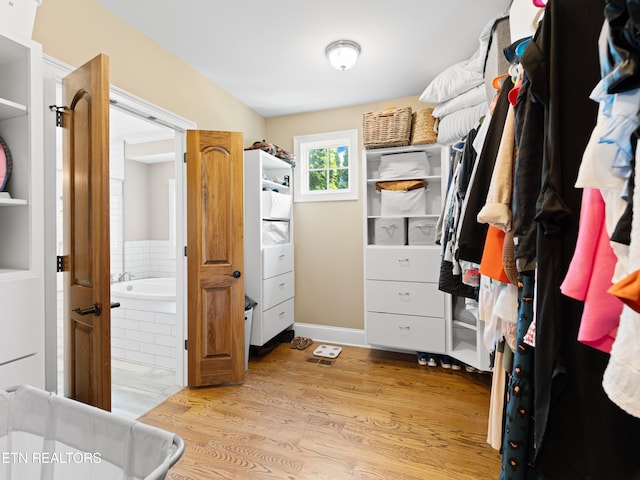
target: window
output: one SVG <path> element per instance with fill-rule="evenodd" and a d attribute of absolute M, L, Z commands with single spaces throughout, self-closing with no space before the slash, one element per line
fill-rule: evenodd
<path fill-rule="evenodd" d="M 357 171 L 358 159 L 357 146 L 358 130 L 349 130 L 294 137 L 294 150 L 297 161 L 297 165 L 294 171 L 295 178 L 294 187 L 294 202 L 301 202 L 351 200 L 358 200 L 358 182 Z"/>

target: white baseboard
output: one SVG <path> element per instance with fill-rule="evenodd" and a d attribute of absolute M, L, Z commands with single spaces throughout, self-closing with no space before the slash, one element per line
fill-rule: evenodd
<path fill-rule="evenodd" d="M 312 338 L 316 342 L 320 342 L 335 343 L 343 345 L 371 348 L 371 346 L 365 343 L 365 334 L 364 330 L 336 327 L 331 327 L 319 325 L 299 323 L 294 323 L 295 336 L 299 336 Z"/>

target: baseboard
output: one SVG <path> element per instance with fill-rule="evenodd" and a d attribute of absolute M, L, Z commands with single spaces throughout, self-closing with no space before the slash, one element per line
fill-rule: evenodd
<path fill-rule="evenodd" d="M 365 334 L 364 330 L 309 324 L 299 323 L 294 324 L 295 335 L 299 336 L 312 338 L 317 343 L 335 343 L 343 345 L 371 348 L 371 346 L 366 344 L 365 339 Z"/>

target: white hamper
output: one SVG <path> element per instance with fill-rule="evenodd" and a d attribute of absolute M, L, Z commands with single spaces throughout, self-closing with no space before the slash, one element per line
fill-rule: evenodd
<path fill-rule="evenodd" d="M 426 188 L 423 187 L 407 191 L 381 189 L 381 216 L 415 216 L 427 214 Z"/>
<path fill-rule="evenodd" d="M 124 418 L 91 406 L 28 386 L 22 386 L 12 391 L 0 391 L 0 479 L 11 480 L 49 479 L 54 480 L 111 480 L 164 479 L 169 469 L 178 461 L 184 450 L 184 441 L 177 435 L 137 421 Z"/>
<path fill-rule="evenodd" d="M 380 160 L 379 175 L 380 179 L 420 178 L 429 177 L 430 169 L 427 152 L 421 151 L 419 152 L 411 152 L 395 154 L 387 154 L 381 155 Z"/>
<path fill-rule="evenodd" d="M 406 223 L 404 218 L 375 218 L 373 225 L 373 234 L 372 236 L 374 244 L 379 245 L 406 245 L 407 241 L 407 236 Z"/>

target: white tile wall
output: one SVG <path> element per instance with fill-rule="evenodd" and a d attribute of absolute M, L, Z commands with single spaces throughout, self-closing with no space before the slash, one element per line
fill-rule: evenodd
<path fill-rule="evenodd" d="M 149 311 L 138 310 L 131 308 L 120 308 L 112 310 L 112 327 L 111 331 L 112 357 L 176 370 L 176 363 L 177 340 L 176 333 L 176 315 Z"/>
<path fill-rule="evenodd" d="M 125 271 L 132 273 L 136 279 L 144 278 L 167 277 L 175 277 L 176 273 L 176 263 L 175 254 L 168 240 L 140 240 L 138 241 L 129 241 L 125 242 L 124 253 L 124 265 Z M 117 274 L 122 272 L 111 272 Z"/>

